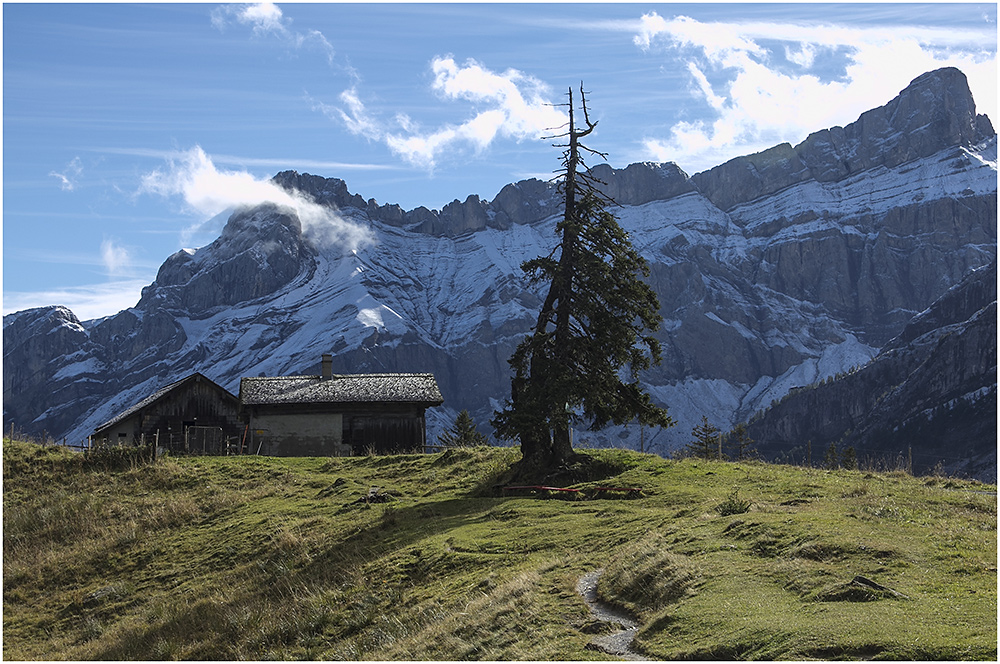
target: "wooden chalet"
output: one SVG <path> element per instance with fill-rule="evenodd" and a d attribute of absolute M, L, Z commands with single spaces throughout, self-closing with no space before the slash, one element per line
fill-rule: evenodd
<path fill-rule="evenodd" d="M 131 445 L 156 443 L 160 447 L 175 452 L 214 454 L 224 454 L 239 445 L 246 428 L 240 418 L 240 406 L 238 398 L 200 373 L 194 373 L 161 389 L 98 427 L 91 437 L 92 444 Z"/>
<path fill-rule="evenodd" d="M 244 420 L 249 426 L 248 452 L 279 456 L 359 455 L 371 452 L 380 453 L 423 451 L 426 444 L 425 409 L 444 403 L 433 373 L 394 373 L 333 375 L 331 355 L 323 355 L 321 375 L 241 378 L 240 399 Z"/>

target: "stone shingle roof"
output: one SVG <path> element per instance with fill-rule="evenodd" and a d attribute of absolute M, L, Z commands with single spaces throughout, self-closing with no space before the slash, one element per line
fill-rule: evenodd
<path fill-rule="evenodd" d="M 335 375 L 325 380 L 318 376 L 246 377 L 241 379 L 240 398 L 243 405 L 308 404 L 391 403 L 413 403 L 435 406 L 442 404 L 443 399 L 433 374 L 427 373 L 416 374 L 384 373 L 380 374 L 359 374 Z"/>

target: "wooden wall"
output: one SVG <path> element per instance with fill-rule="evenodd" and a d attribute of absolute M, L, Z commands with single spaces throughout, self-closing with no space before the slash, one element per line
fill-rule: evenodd
<path fill-rule="evenodd" d="M 142 440 L 150 443 L 158 438 L 158 445 L 176 453 L 188 452 L 193 453 L 224 454 L 226 445 L 239 445 L 246 428 L 240 417 L 238 400 L 208 381 L 196 377 L 179 386 L 156 401 L 117 425 L 99 433 L 96 439 L 111 444 L 137 444 Z"/>

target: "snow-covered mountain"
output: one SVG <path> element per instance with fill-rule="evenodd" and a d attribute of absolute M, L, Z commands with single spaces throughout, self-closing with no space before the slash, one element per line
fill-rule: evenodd
<path fill-rule="evenodd" d="M 645 433 L 646 450 L 665 452 L 684 444 L 703 414 L 724 430 L 797 388 L 867 362 L 911 320 L 974 269 L 995 261 L 997 241 L 996 135 L 988 118 L 977 114 L 964 75 L 952 68 L 923 74 L 886 105 L 865 113 L 854 123 L 817 132 L 795 147 L 784 144 L 689 177 L 673 164 L 634 164 L 618 171 L 604 165 L 594 169 L 618 204 L 617 217 L 651 267 L 650 283 L 661 297 L 663 364 L 643 376 L 648 389 L 679 423 L 674 429 Z M 321 353 L 333 352 L 336 372 L 433 371 L 445 397 L 445 406 L 428 411 L 430 436 L 451 422 L 459 410 L 468 408 L 486 434 L 491 414 L 509 394 L 508 358 L 537 315 L 540 293 L 525 282 L 519 265 L 553 248 L 559 201 L 553 186 L 533 179 L 508 185 L 490 202 L 473 195 L 437 210 L 405 210 L 350 194 L 344 181 L 284 171 L 274 181 L 303 193 L 376 238 L 353 251 L 314 240 L 291 210 L 269 205 L 236 211 L 215 243 L 169 256 L 136 306 L 106 319 L 82 322 L 63 306 L 29 310 L 4 316 L 4 421 L 28 432 L 81 440 L 99 424 L 159 388 L 196 370 L 235 392 L 241 376 L 317 373 Z M 635 428 L 576 433 L 577 444 L 639 446 L 640 432 Z"/>

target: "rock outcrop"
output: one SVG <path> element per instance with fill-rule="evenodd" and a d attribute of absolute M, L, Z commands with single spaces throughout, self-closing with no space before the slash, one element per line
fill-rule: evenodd
<path fill-rule="evenodd" d="M 91 389 L 103 366 L 94 355 L 95 347 L 83 325 L 69 309 L 59 306 L 27 310 L 4 316 L 3 328 L 4 348 L 3 388 L 4 392 L 4 422 L 33 423 L 28 430 L 38 435 L 43 431 L 59 438 L 70 430 L 82 412 L 95 407 L 99 392 Z"/>
<path fill-rule="evenodd" d="M 728 211 L 737 205 L 777 192 L 786 187 L 809 180 L 820 182 L 840 181 L 854 174 L 880 167 L 893 168 L 951 147 L 976 145 L 996 134 L 986 115 L 977 115 L 965 75 L 956 68 L 944 68 L 921 75 L 895 98 L 884 106 L 863 113 L 857 121 L 845 127 L 835 127 L 813 133 L 794 148 L 785 143 L 756 154 L 739 157 L 691 178 L 699 190 L 721 209 Z"/>
<path fill-rule="evenodd" d="M 768 458 L 804 462 L 807 455 L 806 440 L 812 445 L 812 460 L 818 464 L 830 443 L 842 450 L 852 446 L 859 458 L 911 464 L 913 472 L 927 472 L 937 467 L 974 476 L 986 481 L 996 482 L 997 274 L 995 263 L 975 270 L 916 317 L 869 363 L 831 380 L 795 390 L 750 423 L 749 434 L 761 442 L 760 451 Z"/>
<path fill-rule="evenodd" d="M 155 282 L 144 289 L 137 308 L 144 310 L 154 309 L 181 310 L 200 315 L 222 306 L 229 306 L 270 295 L 304 272 L 314 269 L 313 251 L 303 239 L 301 224 L 293 210 L 284 210 L 274 205 L 267 204 L 234 212 L 217 241 L 198 252 L 184 249 L 169 257 L 160 268 Z M 211 260 L 201 260 L 205 256 L 211 256 Z"/>

